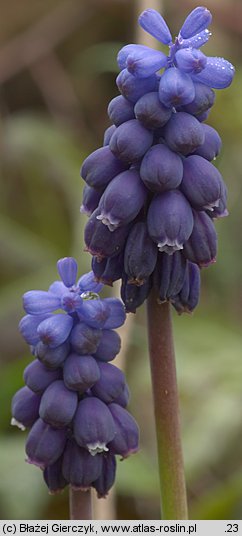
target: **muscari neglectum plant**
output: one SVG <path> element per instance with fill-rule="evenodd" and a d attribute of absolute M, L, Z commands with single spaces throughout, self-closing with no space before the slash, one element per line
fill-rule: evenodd
<path fill-rule="evenodd" d="M 128 389 L 123 373 L 109 363 L 119 351 L 120 339 L 115 331 L 125 320 L 124 307 L 119 299 L 100 299 L 97 293 L 103 284 L 111 285 L 121 278 L 121 296 L 127 312 L 133 312 L 147 299 L 147 317 L 160 476 L 162 513 L 164 519 L 188 519 L 179 420 L 179 410 L 171 320 L 170 303 L 179 314 L 193 311 L 199 301 L 201 269 L 216 261 L 217 237 L 213 220 L 226 216 L 227 188 L 219 172 L 212 162 L 221 150 L 221 139 L 215 129 L 205 123 L 215 99 L 214 89 L 229 87 L 234 75 L 234 67 L 223 58 L 207 57 L 200 49 L 210 38 L 211 13 L 204 7 L 197 7 L 188 16 L 174 41 L 162 16 L 153 9 L 146 10 L 139 17 L 140 26 L 168 48 L 168 54 L 142 45 L 131 44 L 123 47 L 118 54 L 119 74 L 116 81 L 120 94 L 109 102 L 108 114 L 112 124 L 105 132 L 103 145 L 86 158 L 82 166 L 81 175 L 85 182 L 81 212 L 90 216 L 85 228 L 86 250 L 92 254 L 92 272 L 82 276 L 76 284 L 77 266 L 73 258 L 58 260 L 58 271 L 62 280 L 51 285 L 48 291 L 29 291 L 24 296 L 24 308 L 27 314 L 20 322 L 20 331 L 31 347 L 35 359 L 24 371 L 25 386 L 13 398 L 13 422 L 30 429 L 26 444 L 27 460 L 41 467 L 48 487 L 53 493 L 69 484 L 73 490 L 86 490 L 93 486 L 100 497 L 106 496 L 115 479 L 115 455 L 127 456 L 138 449 L 138 427 L 126 408 L 128 401 Z M 72 517 L 91 518 L 88 493 L 75 496 L 72 491 Z"/>

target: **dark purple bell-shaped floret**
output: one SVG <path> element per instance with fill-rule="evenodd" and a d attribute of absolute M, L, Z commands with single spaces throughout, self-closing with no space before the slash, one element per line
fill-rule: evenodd
<path fill-rule="evenodd" d="M 200 6 L 192 10 L 187 17 L 184 22 L 179 34 L 181 37 L 186 39 L 196 35 L 207 28 L 211 24 L 212 20 L 212 16 L 209 10 L 204 7 Z"/>
<path fill-rule="evenodd" d="M 130 163 L 134 163 L 138 161 L 146 152 L 150 147 L 153 141 L 153 133 L 145 128 L 137 119 L 132 119 L 120 125 L 115 131 L 110 141 L 109 147 L 116 157 L 125 162 Z"/>
<path fill-rule="evenodd" d="M 104 302 L 108 305 L 109 309 L 109 316 L 105 322 L 104 326 L 102 327 L 105 329 L 114 329 L 118 328 L 124 324 L 126 317 L 125 311 L 122 302 L 117 298 L 111 297 L 109 298 L 104 298 Z"/>
<path fill-rule="evenodd" d="M 55 348 L 51 348 L 40 341 L 35 348 L 34 354 L 42 363 L 44 365 L 49 369 L 56 369 L 62 366 L 69 352 L 70 346 L 69 342 L 67 341 Z"/>
<path fill-rule="evenodd" d="M 126 69 L 123 69 L 119 74 L 116 79 L 116 83 L 119 90 L 123 97 L 124 97 L 133 103 L 136 103 L 138 99 L 148 92 L 156 91 L 157 87 L 157 76 L 154 74 L 146 78 L 140 79 L 134 76 Z"/>
<path fill-rule="evenodd" d="M 113 134 L 116 129 L 116 126 L 114 125 L 112 125 L 106 129 L 104 133 L 103 144 L 103 146 L 108 146 L 110 141 Z"/>
<path fill-rule="evenodd" d="M 181 290 L 184 282 L 186 271 L 186 266 L 187 262 L 186 260 L 180 251 L 176 251 L 173 255 L 168 255 L 165 253 L 160 254 L 158 261 L 157 272 L 156 278 L 157 278 L 156 283 L 158 287 L 159 297 L 160 302 L 162 303 L 168 300 L 173 296 L 178 294 Z"/>
<path fill-rule="evenodd" d="M 102 223 L 103 222 L 97 219 L 101 212 L 99 208 L 93 212 L 86 225 L 84 233 L 86 248 L 91 254 L 95 256 L 100 260 L 106 257 L 114 257 L 122 252 L 130 227 L 127 225 L 119 227 L 113 231 L 110 231 L 108 227 Z"/>
<path fill-rule="evenodd" d="M 44 422 L 40 417 L 32 427 L 28 435 L 26 443 L 26 447 L 27 461 L 40 467 L 44 468 L 56 462 L 58 458 L 62 455 L 66 442 L 67 437 L 65 429 L 57 429 Z"/>
<path fill-rule="evenodd" d="M 168 107 L 184 105 L 188 104 L 193 101 L 195 95 L 195 91 L 193 82 L 190 76 L 187 74 L 174 67 L 171 67 L 165 71 L 162 75 L 160 80 L 159 91 L 159 99 L 164 105 Z"/>
<path fill-rule="evenodd" d="M 151 191 L 161 193 L 161 192 L 177 188 L 181 182 L 183 171 L 183 166 L 181 157 L 163 144 L 158 144 L 151 147 L 143 157 L 140 169 L 140 176 L 147 188 Z"/>
<path fill-rule="evenodd" d="M 107 404 L 115 401 L 123 392 L 125 384 L 125 378 L 124 374 L 120 369 L 113 365 L 109 363 L 99 362 L 98 365 L 100 372 L 100 377 L 99 379 L 92 388 L 92 394 Z"/>
<path fill-rule="evenodd" d="M 65 384 L 68 388 L 79 392 L 79 394 L 82 394 L 95 384 L 95 382 L 99 380 L 100 376 L 100 371 L 96 361 L 91 355 L 80 355 L 72 353 L 68 357 L 65 362 L 63 369 L 63 377 Z"/>
<path fill-rule="evenodd" d="M 113 360 L 119 352 L 121 347 L 121 340 L 119 335 L 117 332 L 110 329 L 103 329 L 102 332 L 101 338 L 94 356 L 98 361 L 108 362 Z"/>
<path fill-rule="evenodd" d="M 107 443 L 108 443 L 114 438 L 115 432 L 115 427 L 113 418 L 106 404 L 97 398 L 95 397 L 89 397 L 80 401 L 74 420 L 74 436 L 78 444 L 79 445 L 87 449 L 93 456 L 104 451 L 108 451 Z"/>
<path fill-rule="evenodd" d="M 78 316 L 81 322 L 83 322 L 89 326 L 96 329 L 101 329 L 104 327 L 105 323 L 109 316 L 110 312 L 108 305 L 105 301 L 98 298 L 99 299 L 88 300 L 84 300 L 82 306 L 78 311 Z"/>
<path fill-rule="evenodd" d="M 229 213 L 227 209 L 227 187 L 223 180 L 221 186 L 221 196 L 219 201 L 218 206 L 214 207 L 213 211 L 210 210 L 205 212 L 213 219 L 216 218 L 220 218 L 228 216 Z"/>
<path fill-rule="evenodd" d="M 183 167 L 184 168 L 183 175 L 183 179 L 181 185 L 181 189 L 184 194 L 193 207 L 198 210 L 209 210 L 213 211 L 214 207 L 218 206 L 221 195 L 222 185 L 222 179 L 221 175 L 215 166 L 200 156 L 196 155 L 191 155 L 184 160 Z"/>
<path fill-rule="evenodd" d="M 62 473 L 62 459 L 63 461 L 62 455 L 55 463 L 46 467 L 43 473 L 43 476 L 46 484 L 49 490 L 49 493 L 54 495 L 55 494 L 59 493 L 61 491 L 66 487 L 68 483 L 65 479 Z"/>
<path fill-rule="evenodd" d="M 193 116 L 185 112 L 178 112 L 172 114 L 171 118 L 166 125 L 164 134 L 166 143 L 167 143 L 171 150 L 176 151 L 185 155 L 194 152 L 204 141 L 205 137 L 203 129 L 201 123 Z"/>
<path fill-rule="evenodd" d="M 121 95 L 119 95 L 111 100 L 108 106 L 108 115 L 110 119 L 115 126 L 118 126 L 125 122 L 135 118 L 134 110 L 134 106 L 131 102 Z"/>
<path fill-rule="evenodd" d="M 124 269 L 129 278 L 129 282 L 139 286 L 143 284 L 152 273 L 155 267 L 157 259 L 157 248 L 149 235 L 146 222 L 136 222 L 133 226 L 128 237 L 125 248 L 124 261 Z"/>
<path fill-rule="evenodd" d="M 137 452 L 138 448 L 139 438 L 139 431 L 138 426 L 136 422 L 129 412 L 117 404 L 113 403 L 109 405 L 109 409 L 112 415 L 115 425 L 115 434 L 113 440 L 108 444 L 111 454 L 118 454 L 125 458 L 133 453 Z"/>
<path fill-rule="evenodd" d="M 84 448 L 79 447 L 74 440 L 68 440 L 63 456 L 62 469 L 63 475 L 67 482 L 69 482 L 73 489 L 85 491 L 90 488 L 91 484 L 100 476 L 102 467 L 102 456 L 98 455 L 94 457 Z"/>
<path fill-rule="evenodd" d="M 99 190 L 96 189 L 86 184 L 83 190 L 83 193 L 82 204 L 80 208 L 80 212 L 89 216 L 94 212 L 98 206 L 101 197 L 103 193 L 103 189 Z"/>
<path fill-rule="evenodd" d="M 49 312 L 49 314 L 41 315 L 29 315 L 31 314 L 26 315 L 20 320 L 19 325 L 19 330 L 21 334 L 25 340 L 28 344 L 33 345 L 37 344 L 40 340 L 39 333 L 38 335 L 37 329 L 40 323 L 47 318 L 51 317 L 52 316 Z"/>
<path fill-rule="evenodd" d="M 159 251 L 164 251 L 169 254 L 173 253 L 177 250 L 183 249 L 183 245 L 191 235 L 193 227 L 193 217 L 192 210 L 189 203 L 181 192 L 177 190 L 171 190 L 158 195 L 152 200 L 149 208 L 147 220 L 149 233 L 151 237 L 157 244 Z"/>
<path fill-rule="evenodd" d="M 12 414 L 11 424 L 18 426 L 21 430 L 25 430 L 25 428 L 31 427 L 38 418 L 39 416 L 39 408 L 41 397 L 35 393 L 26 386 L 24 386 L 16 392 L 12 400 L 11 410 Z"/>
<path fill-rule="evenodd" d="M 60 298 L 56 295 L 48 291 L 35 290 L 37 291 L 30 291 L 26 292 L 23 296 L 23 307 L 25 311 L 29 314 L 33 315 L 37 315 L 44 314 L 52 312 L 56 310 L 60 307 Z"/>
<path fill-rule="evenodd" d="M 184 245 L 184 253 L 187 259 L 194 263 L 198 264 L 198 266 L 203 267 L 215 262 L 216 258 L 217 248 L 217 236 L 216 231 L 214 225 L 212 221 L 206 213 L 202 211 L 198 212 L 193 210 L 194 224 L 192 233 L 189 239 Z"/>
<path fill-rule="evenodd" d="M 170 118 L 172 111 L 172 109 L 165 106 L 160 102 L 157 91 L 148 93 L 147 93 L 140 98 L 135 105 L 134 111 L 136 119 L 137 119 L 148 129 L 153 129 L 160 128 L 165 125 Z"/>
<path fill-rule="evenodd" d="M 118 174 L 125 170 L 127 166 L 117 158 L 113 153 L 108 146 L 106 146 L 96 150 L 87 157 L 84 161 L 80 172 L 82 177 L 88 185 L 92 187 L 97 189 L 101 189 L 105 188 L 110 181 Z"/>
<path fill-rule="evenodd" d="M 77 276 L 78 266 L 76 260 L 72 257 L 64 257 L 66 258 L 59 259 L 57 263 L 57 266 L 58 272 L 63 282 L 66 287 L 71 287 L 75 284 Z"/>
<path fill-rule="evenodd" d="M 77 408 L 78 401 L 78 397 L 77 393 L 72 390 L 68 389 L 65 384 L 62 380 L 57 380 L 50 384 L 43 394 L 41 400 L 39 411 L 39 414 L 42 420 L 54 427 L 59 428 L 65 427 L 70 424 L 74 416 L 75 412 Z"/>
<path fill-rule="evenodd" d="M 95 353 L 96 350 L 101 339 L 101 335 L 102 333 L 100 329 L 95 329 L 88 326 L 83 322 L 79 322 L 81 323 L 76 324 L 71 333 L 70 341 L 72 347 L 75 352 L 81 355 L 89 355 Z"/>
<path fill-rule="evenodd" d="M 115 480 L 116 470 L 116 460 L 114 455 L 107 453 L 100 455 L 102 465 L 101 469 L 101 473 L 97 480 L 91 484 L 97 492 L 98 498 L 105 498 L 108 494 L 109 491 L 113 485 Z"/>
<path fill-rule="evenodd" d="M 215 92 L 209 87 L 199 82 L 194 82 L 195 96 L 192 102 L 186 105 L 179 108 L 179 111 L 183 111 L 191 114 L 197 116 L 208 110 L 213 106 L 215 99 Z"/>
<path fill-rule="evenodd" d="M 152 284 L 151 277 L 148 278 L 143 285 L 139 286 L 130 284 L 128 280 L 128 276 L 124 273 L 122 277 L 121 292 L 121 297 L 124 303 L 127 314 L 130 312 L 135 313 L 137 308 L 144 303 L 149 294 Z"/>
<path fill-rule="evenodd" d="M 169 29 L 164 19 L 159 12 L 153 9 L 147 9 L 143 11 L 139 17 L 138 21 L 141 27 L 150 34 L 156 39 L 166 45 L 170 45 L 172 41 L 172 37 Z"/>
<path fill-rule="evenodd" d="M 133 169 L 124 172 L 115 177 L 107 187 L 100 201 L 99 206 L 100 213 L 97 218 L 112 231 L 133 221 L 140 211 L 145 202 L 148 193 L 143 183 L 137 170 Z"/>
<path fill-rule="evenodd" d="M 36 359 L 27 366 L 24 371 L 24 380 L 27 386 L 34 392 L 40 394 L 44 392 L 45 390 L 52 382 L 60 379 L 62 374 L 61 369 L 52 370 L 48 369 L 37 359 Z"/>
<path fill-rule="evenodd" d="M 205 68 L 207 61 L 206 56 L 199 50 L 195 48 L 188 48 L 186 49 L 181 49 L 176 52 L 175 57 L 175 62 L 177 67 L 182 71 L 189 73 L 196 73 L 200 72 Z"/>
<path fill-rule="evenodd" d="M 73 318 L 66 314 L 56 314 L 42 321 L 38 326 L 37 331 L 41 341 L 45 344 L 49 345 L 51 348 L 55 348 L 60 345 L 66 341 L 71 331 L 73 324 Z"/>
<path fill-rule="evenodd" d="M 200 270 L 198 266 L 188 260 L 187 265 L 186 273 L 182 289 L 181 289 L 180 293 L 173 297 L 171 299 L 172 304 L 178 313 L 181 314 L 185 312 L 192 313 L 199 301 L 200 289 Z"/>
<path fill-rule="evenodd" d="M 114 257 L 106 259 L 99 261 L 96 257 L 92 257 L 92 267 L 95 274 L 96 279 L 106 285 L 113 286 L 113 283 L 122 277 L 124 257 L 124 253 L 122 251 L 120 254 Z"/>
<path fill-rule="evenodd" d="M 193 154 L 198 155 L 204 158 L 209 161 L 211 161 L 217 157 L 221 149 L 222 143 L 222 141 L 218 133 L 214 128 L 209 125 L 205 124 L 202 125 L 202 126 L 204 133 L 205 136 L 203 144 L 199 146 Z"/>

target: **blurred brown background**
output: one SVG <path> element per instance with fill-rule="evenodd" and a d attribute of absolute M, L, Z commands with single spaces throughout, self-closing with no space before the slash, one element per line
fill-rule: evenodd
<path fill-rule="evenodd" d="M 15 390 L 22 386 L 22 371 L 30 359 L 29 351 L 18 333 L 18 322 L 22 315 L 21 296 L 26 290 L 47 287 L 56 276 L 55 264 L 58 258 L 68 255 L 76 255 L 82 272 L 89 270 L 90 258 L 83 250 L 83 227 L 86 219 L 78 213 L 83 185 L 78 170 L 85 155 L 101 145 L 104 130 L 109 124 L 106 112 L 107 104 L 117 93 L 115 78 L 117 74 L 116 54 L 120 47 L 137 39 L 137 13 L 153 3 L 137 0 L 20 0 L 2 0 L 0 36 L 0 112 L 1 116 L 0 163 L 0 257 L 1 286 L 0 291 L 1 340 L 0 407 L 0 519 L 62 519 L 68 516 L 67 492 L 57 497 L 49 497 L 39 470 L 24 463 L 24 434 L 10 427 L 10 401 Z M 236 65 L 237 73 L 232 87 L 217 93 L 216 103 L 208 122 L 218 130 L 224 142 L 222 153 L 216 163 L 229 187 L 229 218 L 218 222 L 219 246 L 218 262 L 208 270 L 203 270 L 201 304 L 193 316 L 179 318 L 173 315 L 182 410 L 184 449 L 191 519 L 242 519 L 242 513 L 242 268 L 242 183 L 241 179 L 242 161 L 242 67 L 242 4 L 240 0 L 207 0 L 206 5 L 213 13 L 212 37 L 203 50 L 209 55 L 224 56 Z M 141 449 L 139 454 L 119 464 L 115 501 L 118 519 L 159 519 L 159 507 L 156 454 L 145 329 L 145 309 L 140 309 L 128 335 L 126 369 L 132 392 L 131 410 L 141 426 Z M 160 7 L 174 35 L 178 32 L 184 18 L 198 3 L 192 0 L 165 0 Z"/>

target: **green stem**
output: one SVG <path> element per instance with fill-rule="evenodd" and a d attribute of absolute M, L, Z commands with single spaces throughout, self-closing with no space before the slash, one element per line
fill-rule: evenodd
<path fill-rule="evenodd" d="M 156 291 L 153 289 L 148 299 L 148 327 L 150 358 L 156 427 L 160 483 L 161 493 L 161 504 L 163 519 L 170 520 L 183 520 L 188 519 L 185 481 L 181 440 L 179 412 L 179 404 L 176 374 L 175 356 L 172 331 L 172 324 L 170 307 L 169 303 L 158 305 Z"/>
<path fill-rule="evenodd" d="M 75 490 L 70 487 L 69 493 L 70 515 L 70 519 L 75 520 L 92 520 L 92 509 L 91 492 L 90 490 L 86 491 L 79 491 Z"/>

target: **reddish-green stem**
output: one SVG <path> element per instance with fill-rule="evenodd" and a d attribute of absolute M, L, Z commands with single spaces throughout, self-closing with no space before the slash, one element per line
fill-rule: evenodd
<path fill-rule="evenodd" d="M 159 471 L 161 492 L 161 498 L 162 518 L 168 520 L 183 520 L 188 518 L 186 492 L 182 451 L 180 427 L 178 391 L 177 387 L 175 357 L 172 330 L 172 322 L 169 302 L 161 305 L 157 303 L 157 296 L 155 290 L 153 289 L 148 299 L 148 327 L 151 370 L 154 404 L 156 427 Z"/>
<path fill-rule="evenodd" d="M 70 512 L 70 519 L 75 520 L 92 520 L 92 511 L 91 492 L 90 490 L 86 491 L 81 491 L 73 490 L 71 487 L 69 492 Z"/>

